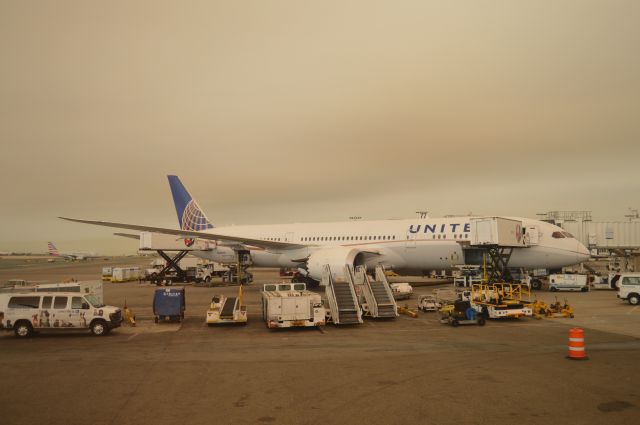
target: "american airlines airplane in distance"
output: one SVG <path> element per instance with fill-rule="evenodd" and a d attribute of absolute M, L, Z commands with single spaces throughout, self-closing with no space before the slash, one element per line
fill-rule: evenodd
<path fill-rule="evenodd" d="M 341 275 L 346 265 L 374 267 L 380 264 L 403 275 L 418 275 L 434 270 L 450 269 L 457 264 L 482 264 L 482 250 L 471 246 L 472 217 L 431 218 L 392 220 L 363 220 L 342 222 L 308 223 L 214 227 L 197 203 L 190 195 L 177 176 L 168 176 L 170 186 L 180 226 L 179 230 L 158 227 L 60 217 L 66 220 L 102 226 L 174 235 L 184 239 L 184 243 L 189 246 L 197 239 L 209 241 L 207 250 L 191 251 L 192 255 L 218 262 L 232 262 L 238 251 L 249 251 L 254 267 L 297 267 L 309 284 L 321 280 L 323 265 L 329 264 L 333 273 Z M 538 220 L 508 217 L 522 222 L 518 241 L 522 240 L 522 247 L 513 247 L 508 267 L 529 269 L 540 268 L 556 269 L 589 260 L 589 252 L 578 240 L 558 226 Z"/>
<path fill-rule="evenodd" d="M 99 257 L 96 253 L 92 252 L 59 252 L 53 242 L 48 242 L 48 252 L 50 256 L 56 257 L 60 257 L 71 260 L 83 260 L 93 258 L 97 258 Z"/>

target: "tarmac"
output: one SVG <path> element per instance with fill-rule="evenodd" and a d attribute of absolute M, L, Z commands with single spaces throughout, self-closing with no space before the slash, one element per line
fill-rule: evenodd
<path fill-rule="evenodd" d="M 640 390 L 637 373 L 640 356 L 640 310 L 616 299 L 614 291 L 557 294 L 574 305 L 575 319 L 489 321 L 485 327 L 471 326 L 452 327 L 438 323 L 435 313 L 420 313 L 417 319 L 404 316 L 388 321 L 367 320 L 361 326 L 268 330 L 261 319 L 260 283 L 279 280 L 275 271 L 255 271 L 256 282 L 244 289 L 250 322 L 245 326 L 206 327 L 203 316 L 213 293 L 237 294 L 237 286 L 209 288 L 187 287 L 187 315 L 182 324 L 153 323 L 151 309 L 154 286 L 142 283 L 104 283 L 105 303 L 122 306 L 125 301 L 139 318 L 137 327 L 122 326 L 104 338 L 81 334 L 44 334 L 22 341 L 7 332 L 0 335 L 1 416 L 3 424 L 246 424 L 397 424 L 420 423 L 447 424 L 578 424 L 637 423 L 640 412 Z M 0 259 L 0 282 L 12 277 L 44 282 L 73 276 L 79 280 L 97 279 L 104 264 L 146 264 L 148 259 L 118 259 L 68 263 L 9 264 Z M 575 325 L 584 328 L 589 361 L 566 360 L 568 330 Z M 419 286 L 412 299 L 399 302 L 414 307 L 420 294 L 429 293 L 433 287 Z M 547 302 L 554 301 L 555 294 L 540 291 L 535 295 Z"/>

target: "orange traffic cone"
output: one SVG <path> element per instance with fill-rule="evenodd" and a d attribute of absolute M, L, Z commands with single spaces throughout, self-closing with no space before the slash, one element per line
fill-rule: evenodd
<path fill-rule="evenodd" d="M 569 333 L 568 354 L 566 358 L 574 360 L 587 360 L 588 356 L 586 355 L 584 337 L 584 333 L 583 329 L 577 328 L 570 328 Z"/>

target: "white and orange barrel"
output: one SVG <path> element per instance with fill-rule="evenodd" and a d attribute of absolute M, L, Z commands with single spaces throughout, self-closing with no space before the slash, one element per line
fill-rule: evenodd
<path fill-rule="evenodd" d="M 570 328 L 569 333 L 568 354 L 567 358 L 575 360 L 587 360 L 584 337 L 584 333 L 583 329 L 579 328 Z"/>

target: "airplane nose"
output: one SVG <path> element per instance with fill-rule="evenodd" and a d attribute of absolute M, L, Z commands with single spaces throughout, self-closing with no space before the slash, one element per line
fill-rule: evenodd
<path fill-rule="evenodd" d="M 576 248 L 578 262 L 583 262 L 587 261 L 590 257 L 591 256 L 590 252 L 582 243 L 578 242 L 577 243 L 577 250 Z"/>

